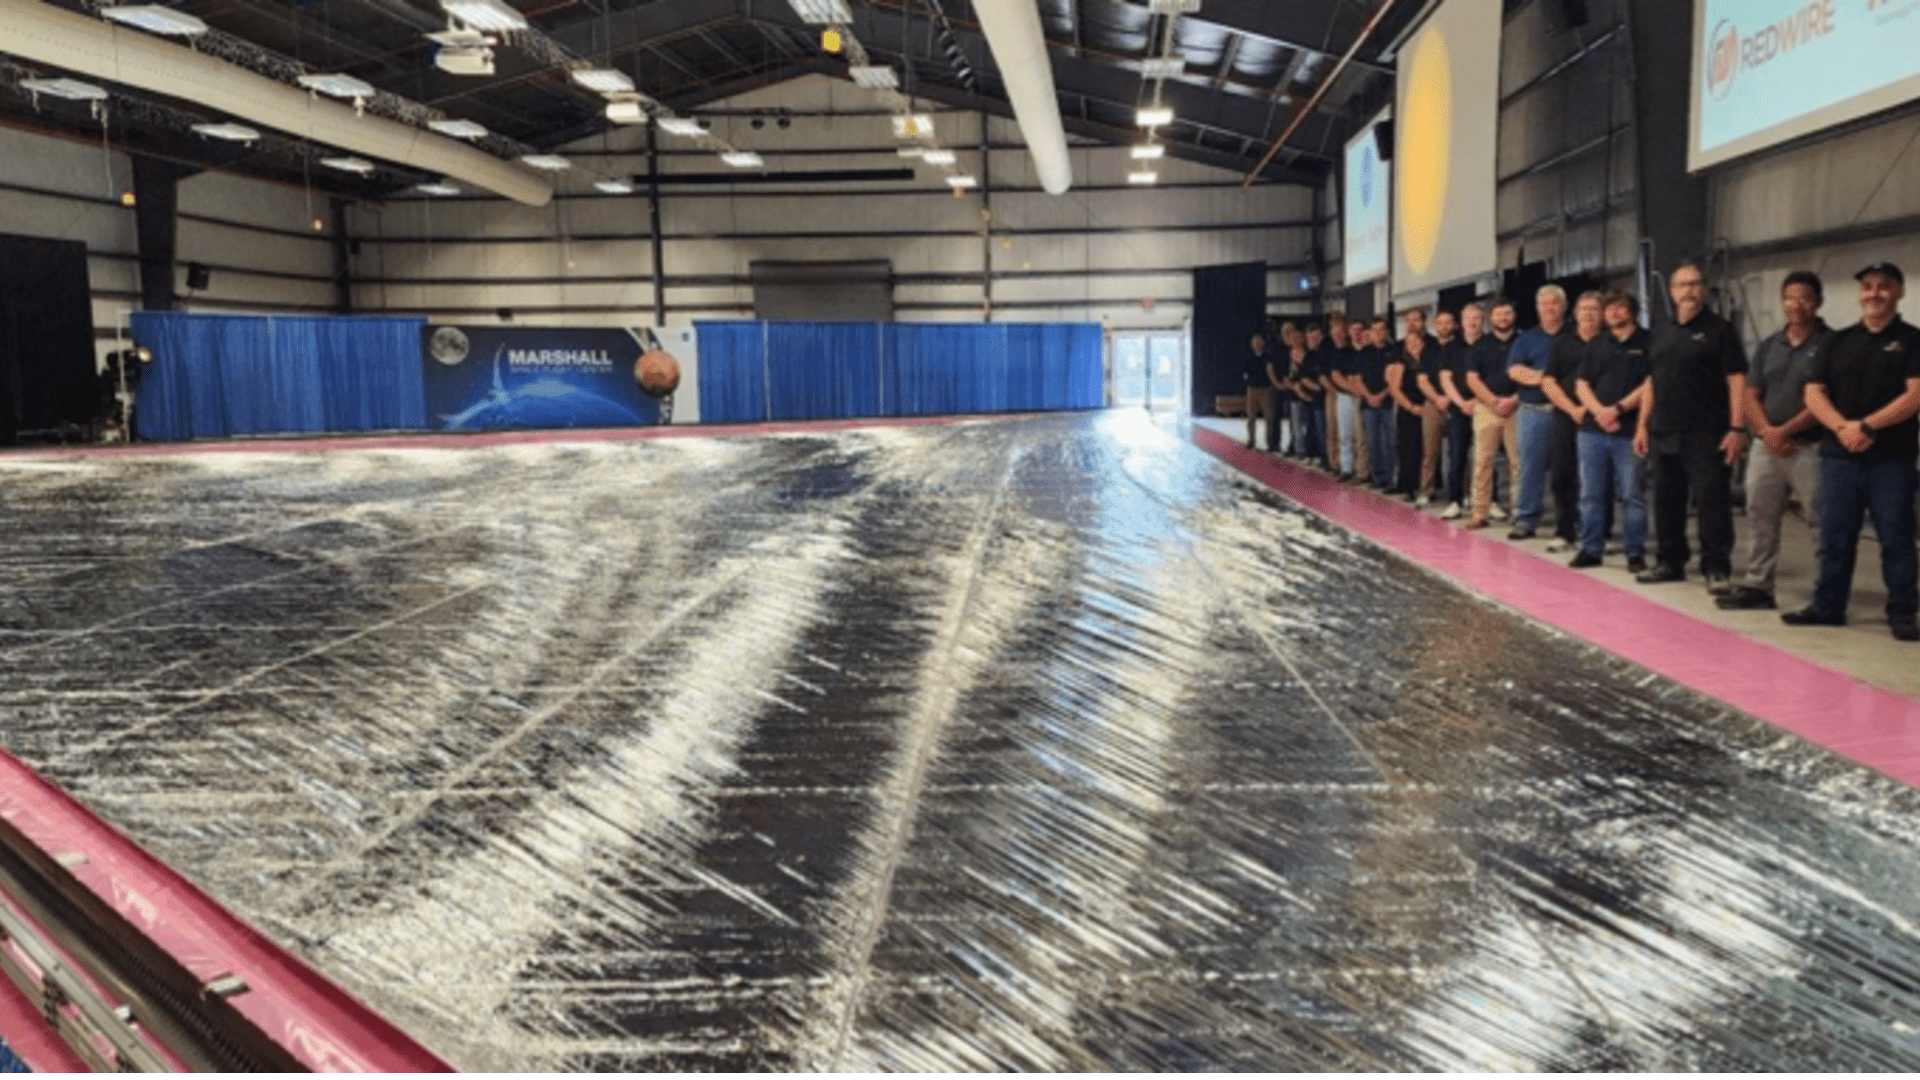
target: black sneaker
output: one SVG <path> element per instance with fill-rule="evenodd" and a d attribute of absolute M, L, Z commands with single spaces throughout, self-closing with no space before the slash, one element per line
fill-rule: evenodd
<path fill-rule="evenodd" d="M 1589 554 L 1583 551 L 1576 555 L 1568 564 L 1571 569 L 1587 569 L 1600 566 L 1603 562 L 1602 557 Z"/>
<path fill-rule="evenodd" d="M 1635 574 L 1635 580 L 1640 583 L 1651 584 L 1681 582 L 1686 580 L 1686 574 L 1683 568 L 1671 566 L 1663 563 L 1656 565 L 1651 569 Z"/>
<path fill-rule="evenodd" d="M 1508 532 L 1507 539 L 1511 541 L 1521 541 L 1533 539 L 1536 534 L 1534 528 L 1522 527 L 1517 527 Z"/>
<path fill-rule="evenodd" d="M 1904 618 L 1893 618 L 1889 619 L 1892 635 L 1896 640 L 1906 642 L 1920 642 L 1920 624 L 1913 616 Z"/>
<path fill-rule="evenodd" d="M 1820 612 L 1811 606 L 1800 610 L 1783 613 L 1780 617 L 1783 623 L 1793 626 L 1846 626 L 1846 619 L 1845 615 L 1833 616 Z"/>
<path fill-rule="evenodd" d="M 1648 565 L 1644 557 L 1635 556 L 1628 559 L 1627 568 L 1630 573 L 1637 575 L 1645 572 Z"/>
<path fill-rule="evenodd" d="M 1769 591 L 1746 586 L 1739 586 L 1726 595 L 1716 599 L 1716 606 L 1723 610 L 1775 610 L 1777 606 L 1773 594 Z"/>

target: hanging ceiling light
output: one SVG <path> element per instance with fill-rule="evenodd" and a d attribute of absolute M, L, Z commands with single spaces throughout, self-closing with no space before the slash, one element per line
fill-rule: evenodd
<path fill-rule="evenodd" d="M 915 145 L 910 145 L 897 148 L 896 152 L 899 157 L 904 158 L 923 158 L 928 148 Z"/>
<path fill-rule="evenodd" d="M 502 0 L 441 0 L 441 5 L 449 17 L 476 30 L 515 31 L 527 29 L 529 24 L 524 15 Z"/>
<path fill-rule="evenodd" d="M 347 75 L 335 73 L 321 74 L 303 74 L 296 79 L 300 85 L 315 92 L 338 98 L 360 101 L 374 96 L 375 88 L 363 80 Z"/>
<path fill-rule="evenodd" d="M 954 165 L 957 159 L 953 150 L 936 148 L 925 150 L 922 155 L 923 159 L 929 164 L 941 166 Z"/>
<path fill-rule="evenodd" d="M 61 77 L 50 79 L 27 79 L 20 82 L 19 87 L 36 96 L 43 95 L 72 100 L 91 101 L 101 101 L 108 98 L 108 91 L 102 87 L 70 78 Z"/>
<path fill-rule="evenodd" d="M 1170 78 L 1182 75 L 1186 68 L 1186 60 L 1179 56 L 1149 58 L 1141 63 L 1141 74 L 1147 78 Z"/>
<path fill-rule="evenodd" d="M 1141 185 L 1152 185 L 1157 183 L 1159 173 L 1152 171 L 1142 171 L 1129 173 L 1128 180 L 1130 184 Z"/>
<path fill-rule="evenodd" d="M 528 166 L 545 171 L 559 172 L 571 168 L 571 162 L 563 156 L 548 154 L 530 154 L 521 156 L 520 160 Z"/>
<path fill-rule="evenodd" d="M 609 101 L 605 110 L 606 119 L 611 123 L 622 124 L 645 124 L 649 118 L 638 95 L 616 97 Z"/>
<path fill-rule="evenodd" d="M 899 85 L 898 76 L 892 67 L 884 65 L 854 65 L 849 68 L 849 73 L 854 82 L 863 88 L 879 90 L 890 90 L 897 89 Z"/>
<path fill-rule="evenodd" d="M 415 189 L 426 194 L 437 196 L 452 196 L 461 194 L 460 188 L 445 180 L 415 185 Z"/>
<path fill-rule="evenodd" d="M 594 187 L 603 193 L 621 195 L 633 193 L 634 189 L 632 185 L 624 181 L 613 179 L 604 179 L 595 182 Z"/>
<path fill-rule="evenodd" d="M 935 134 L 934 124 L 929 114 L 896 114 L 890 118 L 895 138 L 908 139 L 929 138 Z"/>
<path fill-rule="evenodd" d="M 451 137 L 472 140 L 486 136 L 488 132 L 484 126 L 470 120 L 449 118 L 429 121 L 428 126 L 433 131 Z"/>
<path fill-rule="evenodd" d="M 262 134 L 256 129 L 236 123 L 224 122 L 217 123 L 194 124 L 191 129 L 196 133 L 204 136 L 242 143 L 250 143 L 258 141 Z"/>
<path fill-rule="evenodd" d="M 130 5 L 104 8 L 99 13 L 107 20 L 139 28 L 156 34 L 180 36 L 192 36 L 206 33 L 209 28 L 205 22 L 194 15 L 157 5 Z"/>
<path fill-rule="evenodd" d="M 946 177 L 946 181 L 953 189 L 971 189 L 979 186 L 976 178 L 969 174 L 957 174 Z"/>
<path fill-rule="evenodd" d="M 1137 121 L 1140 126 L 1149 128 L 1169 124 L 1174 120 L 1174 114 L 1172 108 L 1161 106 L 1153 106 L 1140 108 L 1137 115 Z"/>
<path fill-rule="evenodd" d="M 815 24 L 846 24 L 852 22 L 852 15 L 846 0 L 787 0 L 795 12 L 804 22 Z"/>
<path fill-rule="evenodd" d="M 737 168 L 757 168 L 764 166 L 764 161 L 760 154 L 750 151 L 729 151 L 720 155 L 721 159 L 725 164 Z"/>
<path fill-rule="evenodd" d="M 1191 14 L 1199 11 L 1201 6 L 1201 0 L 1148 0 L 1148 10 L 1150 14 Z"/>
<path fill-rule="evenodd" d="M 635 90 L 635 85 L 630 77 L 624 73 L 613 69 L 595 68 L 572 69 L 570 76 L 574 82 L 589 90 L 603 94 L 630 93 Z"/>
<path fill-rule="evenodd" d="M 1163 158 L 1165 153 L 1165 145 L 1157 143 L 1147 143 L 1131 147 L 1131 157 L 1135 160 L 1151 160 Z"/>
<path fill-rule="evenodd" d="M 661 131 L 678 136 L 689 137 L 696 137 L 704 133 L 698 122 L 690 118 L 680 117 L 666 117 L 659 119 L 657 125 Z"/>
<path fill-rule="evenodd" d="M 320 164 L 337 170 L 354 173 L 363 176 L 371 175 L 376 169 L 375 163 L 359 157 L 348 156 L 346 157 L 325 157 L 318 159 Z"/>

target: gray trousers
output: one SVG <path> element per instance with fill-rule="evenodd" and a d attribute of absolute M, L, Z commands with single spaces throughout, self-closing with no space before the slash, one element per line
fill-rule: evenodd
<path fill-rule="evenodd" d="M 1783 459 L 1776 456 L 1757 439 L 1751 447 L 1745 481 L 1749 545 L 1745 583 L 1748 587 L 1772 593 L 1781 540 L 1781 527 L 1789 495 L 1797 497 L 1806 513 L 1809 526 L 1818 541 L 1818 506 L 1820 473 L 1818 445 L 1804 446 L 1791 458 Z"/>

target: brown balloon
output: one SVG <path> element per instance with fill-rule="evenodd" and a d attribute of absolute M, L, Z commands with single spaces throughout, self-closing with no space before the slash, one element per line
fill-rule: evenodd
<path fill-rule="evenodd" d="M 645 352 L 635 364 L 634 372 L 636 380 L 643 391 L 650 396 L 658 398 L 670 395 L 678 388 L 681 375 L 680 368 L 674 357 L 664 351 L 655 349 Z"/>

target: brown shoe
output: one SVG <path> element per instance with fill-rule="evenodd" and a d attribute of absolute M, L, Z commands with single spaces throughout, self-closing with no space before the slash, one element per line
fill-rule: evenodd
<path fill-rule="evenodd" d="M 1490 523 L 1486 518 L 1471 518 L 1461 526 L 1467 530 L 1477 530 L 1487 528 Z"/>

